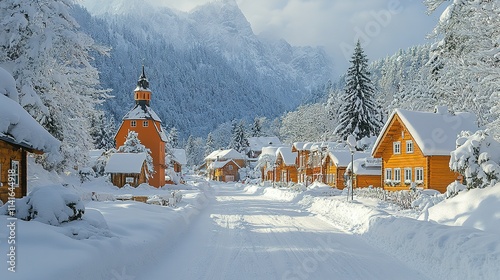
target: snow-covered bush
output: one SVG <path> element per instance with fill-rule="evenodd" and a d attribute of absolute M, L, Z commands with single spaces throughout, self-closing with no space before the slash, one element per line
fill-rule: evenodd
<path fill-rule="evenodd" d="M 179 203 L 182 199 L 182 193 L 179 191 L 173 191 L 168 195 L 154 195 L 152 196 L 147 199 L 146 203 L 150 204 L 154 204 L 162 206 L 167 206 L 176 207 L 177 203 Z"/>
<path fill-rule="evenodd" d="M 79 196 L 79 195 L 60 185 L 49 185 L 51 186 L 38 187 L 34 188 L 27 196 L 17 200 L 15 206 L 15 216 L 19 219 L 28 221 L 32 220 L 51 225 L 57 225 L 79 219 L 81 219 L 85 212 L 85 208 Z M 7 215 L 7 205 L 0 207 L 0 214 Z"/>
<path fill-rule="evenodd" d="M 451 156 L 449 164 L 450 169 L 461 174 L 468 189 L 479 188 L 483 188 L 494 185 L 500 179 L 500 167 L 498 163 L 500 162 L 500 143 L 496 141 L 493 137 L 489 135 L 487 131 L 480 130 L 472 134 L 469 132 L 462 132 L 457 139 L 457 149 L 451 152 Z"/>
<path fill-rule="evenodd" d="M 454 181 L 454 182 L 450 184 L 447 186 L 447 190 L 445 193 L 445 197 L 447 198 L 451 198 L 455 196 L 461 191 L 465 190 L 468 187 L 462 184 L 457 181 Z"/>
<path fill-rule="evenodd" d="M 93 169 L 89 167 L 83 167 L 85 168 L 80 168 L 78 172 L 79 178 L 80 178 L 80 182 L 82 183 L 86 181 L 90 181 L 91 179 L 95 177 L 95 173 Z"/>

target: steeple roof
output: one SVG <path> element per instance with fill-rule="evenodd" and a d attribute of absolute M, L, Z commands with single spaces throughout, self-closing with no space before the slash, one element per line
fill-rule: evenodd
<path fill-rule="evenodd" d="M 137 83 L 137 87 L 136 90 L 149 90 L 149 81 L 148 81 L 146 76 L 145 73 L 144 65 L 142 65 L 142 72 Z"/>

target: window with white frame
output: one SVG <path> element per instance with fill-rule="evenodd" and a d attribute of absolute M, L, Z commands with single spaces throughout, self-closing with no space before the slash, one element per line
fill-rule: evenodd
<path fill-rule="evenodd" d="M 134 177 L 126 177 L 125 180 L 126 183 L 134 183 Z"/>
<path fill-rule="evenodd" d="M 9 184 L 11 181 L 14 185 L 15 186 L 19 186 L 19 161 L 12 160 L 11 163 L 11 169 L 9 172 Z M 10 179 L 11 178 L 13 179 Z"/>
<path fill-rule="evenodd" d="M 131 127 L 136 127 L 137 125 L 135 120 L 131 120 Z"/>
<path fill-rule="evenodd" d="M 415 168 L 415 182 L 420 183 L 422 183 L 424 179 L 424 169 L 422 167 L 419 167 Z"/>
<path fill-rule="evenodd" d="M 401 142 L 397 141 L 398 142 L 393 142 L 393 153 L 396 154 L 401 154 Z"/>
<path fill-rule="evenodd" d="M 144 121 L 143 122 L 143 127 L 148 127 L 149 123 L 149 122 L 150 121 L 146 120 Z"/>
<path fill-rule="evenodd" d="M 385 181 L 387 182 L 391 182 L 392 178 L 392 169 L 390 168 L 386 168 L 385 171 Z"/>
<path fill-rule="evenodd" d="M 413 145 L 413 141 L 411 140 L 407 140 L 406 143 L 406 153 L 413 153 L 414 151 Z"/>
<path fill-rule="evenodd" d="M 412 169 L 410 168 L 405 168 L 404 171 L 404 179 L 405 183 L 411 183 L 412 179 Z"/>
<path fill-rule="evenodd" d="M 401 169 L 399 168 L 394 168 L 394 177 L 393 181 L 396 182 L 398 182 L 398 184 L 401 180 Z"/>
<path fill-rule="evenodd" d="M 232 165 L 228 165 L 228 170 L 232 171 L 233 170 L 233 166 Z"/>

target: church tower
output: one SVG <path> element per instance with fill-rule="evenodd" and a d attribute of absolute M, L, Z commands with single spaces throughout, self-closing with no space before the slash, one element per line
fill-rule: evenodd
<path fill-rule="evenodd" d="M 155 172 L 149 180 L 149 185 L 156 187 L 161 187 L 165 185 L 165 145 L 167 137 L 161 126 L 161 121 L 157 114 L 150 107 L 150 103 L 152 95 L 147 78 L 145 74 L 144 65 L 134 92 L 135 107 L 122 118 L 122 123 L 115 137 L 116 146 L 117 148 L 123 145 L 129 130 L 134 131 L 138 133 L 138 138 L 145 147 L 151 150 L 151 155 L 153 159 L 154 170 Z"/>

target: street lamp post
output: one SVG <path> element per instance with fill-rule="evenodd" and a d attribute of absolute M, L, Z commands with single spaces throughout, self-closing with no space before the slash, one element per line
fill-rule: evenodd
<path fill-rule="evenodd" d="M 351 201 L 353 201 L 353 184 L 354 170 L 353 161 L 354 149 L 349 150 L 351 151 L 351 178 L 350 182 L 351 194 Z"/>
<path fill-rule="evenodd" d="M 357 143 L 356 139 L 352 134 L 348 136 L 346 140 L 348 146 L 351 153 L 351 161 L 350 180 L 351 199 L 353 202 L 353 187 L 354 169 L 353 160 L 354 152 L 356 151 L 356 147 Z"/>

